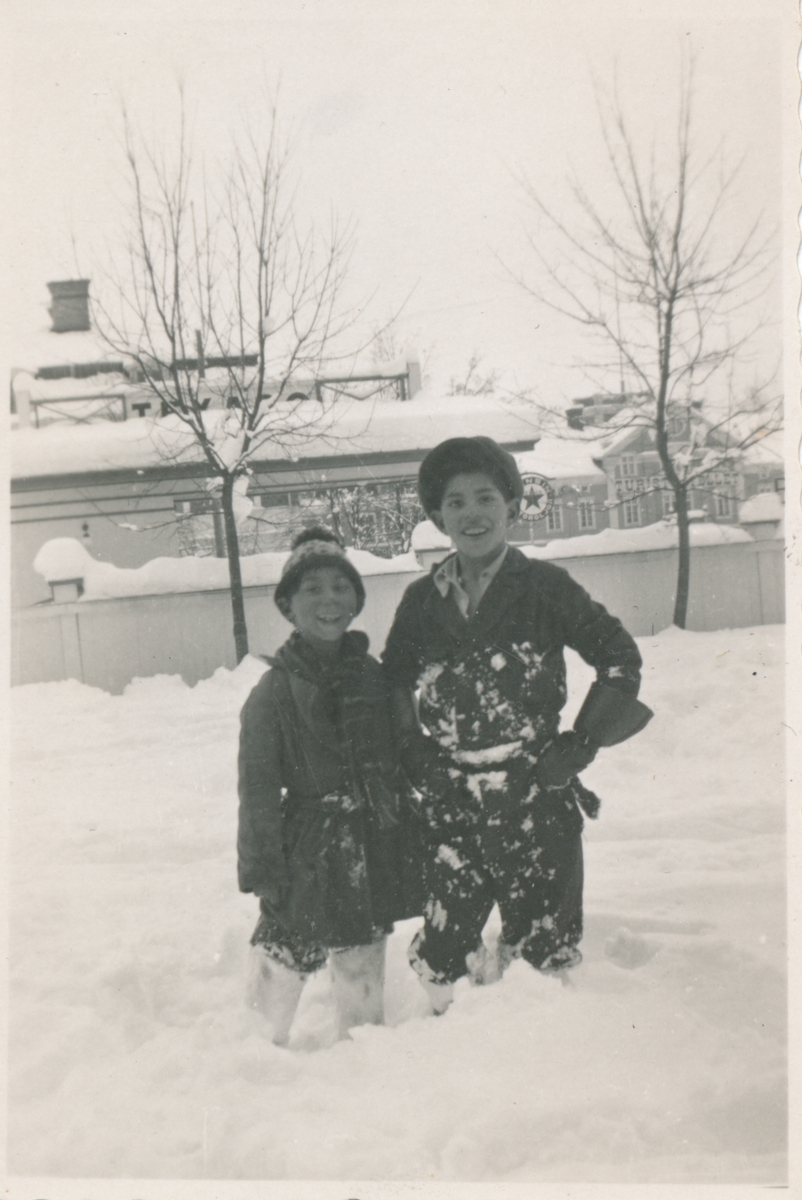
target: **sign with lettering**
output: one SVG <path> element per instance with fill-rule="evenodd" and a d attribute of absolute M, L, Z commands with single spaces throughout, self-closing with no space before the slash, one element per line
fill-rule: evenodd
<path fill-rule="evenodd" d="M 546 478 L 535 474 L 524 474 L 522 478 L 524 494 L 521 506 L 521 519 L 534 522 L 542 519 L 552 510 L 555 500 L 555 495 L 550 483 Z"/>

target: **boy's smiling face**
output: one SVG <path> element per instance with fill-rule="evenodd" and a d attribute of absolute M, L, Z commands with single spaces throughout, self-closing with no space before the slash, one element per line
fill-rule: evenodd
<path fill-rule="evenodd" d="M 290 617 L 298 632 L 317 649 L 326 649 L 338 644 L 354 616 L 357 608 L 357 597 L 355 587 L 338 567 L 320 566 L 306 571 L 290 601 Z"/>
<path fill-rule="evenodd" d="M 478 565 L 488 565 L 494 561 L 506 543 L 507 531 L 519 514 L 519 501 L 507 500 L 489 475 L 478 472 L 454 475 L 448 482 L 444 490 L 441 508 L 431 514 L 435 524 L 450 537 L 461 559 L 470 560 Z"/>

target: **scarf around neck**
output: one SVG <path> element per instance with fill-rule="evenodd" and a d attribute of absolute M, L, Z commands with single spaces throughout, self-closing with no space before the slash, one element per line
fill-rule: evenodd
<path fill-rule="evenodd" d="M 365 672 L 368 661 L 368 637 L 362 631 L 348 631 L 344 635 L 337 654 L 327 658 L 320 654 L 296 630 L 274 657 L 266 660 L 274 667 L 299 676 L 317 687 L 318 691 L 309 713 L 313 726 L 319 726 L 321 740 L 330 742 L 332 729 L 336 733 L 337 747 L 353 799 L 365 803 L 384 829 L 397 823 L 397 797 L 386 781 L 387 748 L 380 745 L 372 707 L 365 684 Z"/>

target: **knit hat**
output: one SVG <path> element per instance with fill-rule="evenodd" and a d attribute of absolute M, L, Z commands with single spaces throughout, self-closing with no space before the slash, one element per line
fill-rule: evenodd
<path fill-rule="evenodd" d="M 488 436 L 450 438 L 432 449 L 421 462 L 418 478 L 418 490 L 422 506 L 428 516 L 440 509 L 447 484 L 455 475 L 481 472 L 489 476 L 507 500 L 521 500 L 523 496 L 523 484 L 514 458 Z"/>
<path fill-rule="evenodd" d="M 306 573 L 320 567 L 333 567 L 339 570 L 355 588 L 357 599 L 357 613 L 361 611 L 365 601 L 364 585 L 358 572 L 347 556 L 344 548 L 332 532 L 321 526 L 313 526 L 302 530 L 293 540 L 291 552 L 283 567 L 281 577 L 274 594 L 275 603 L 284 616 L 290 619 L 290 610 L 292 598 Z"/>

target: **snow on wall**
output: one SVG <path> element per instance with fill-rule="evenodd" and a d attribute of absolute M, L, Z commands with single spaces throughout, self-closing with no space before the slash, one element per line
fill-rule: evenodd
<path fill-rule="evenodd" d="M 651 525 L 629 530 L 608 528 L 598 533 L 554 540 L 544 545 L 519 545 L 520 549 L 529 557 L 541 559 L 556 559 L 669 549 L 678 546 L 677 526 L 664 520 Z M 736 526 L 701 523 L 690 525 L 691 546 L 696 547 L 748 542 L 753 540 L 748 532 Z M 451 541 L 430 521 L 423 521 L 413 530 L 411 545 L 415 551 L 451 550 Z"/>
<path fill-rule="evenodd" d="M 83 600 L 224 589 L 230 585 L 227 559 L 213 557 L 158 557 L 138 568 L 122 568 L 95 559 L 77 539 L 59 538 L 43 544 L 34 561 L 33 568 L 49 582 L 81 578 L 84 582 Z M 549 560 L 669 549 L 677 545 L 677 527 L 664 521 L 634 530 L 607 529 L 596 534 L 555 540 L 543 546 L 523 545 L 519 547 L 528 557 Z M 430 520 L 416 525 L 412 535 L 412 549 L 406 554 L 389 559 L 379 557 L 364 550 L 348 548 L 348 556 L 362 575 L 397 574 L 422 570 L 414 552 L 451 549 L 451 542 Z M 241 560 L 244 587 L 250 587 L 277 584 L 288 551 L 244 556 Z M 697 523 L 690 528 L 692 547 L 710 546 L 752 542 L 750 534 L 740 527 Z"/>
<path fill-rule="evenodd" d="M 138 596 L 226 589 L 229 585 L 229 570 L 227 559 L 212 557 L 158 557 L 138 568 L 122 568 L 96 560 L 77 539 L 57 538 L 43 544 L 34 561 L 34 569 L 50 583 L 61 580 L 84 579 L 83 601 Z M 244 556 L 241 560 L 243 584 L 247 587 L 277 584 L 289 551 Z M 361 575 L 394 574 L 420 570 L 413 553 L 387 560 L 363 550 L 348 548 L 348 556 Z"/>
<path fill-rule="evenodd" d="M 598 533 L 552 541 L 544 547 L 526 546 L 520 547 L 529 557 L 555 559 L 669 549 L 678 546 L 678 533 L 676 524 L 660 521 L 648 526 L 630 530 L 613 529 L 609 528 Z M 735 526 L 700 523 L 690 525 L 690 543 L 692 547 L 700 547 L 749 542 L 753 540 L 745 530 Z"/>

